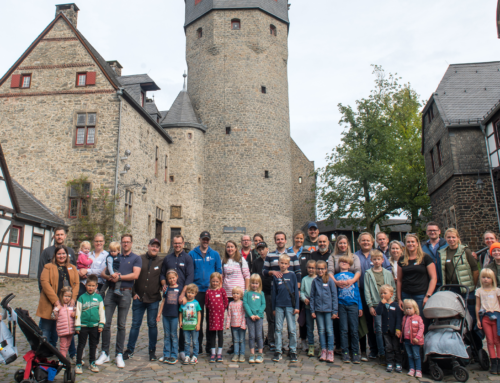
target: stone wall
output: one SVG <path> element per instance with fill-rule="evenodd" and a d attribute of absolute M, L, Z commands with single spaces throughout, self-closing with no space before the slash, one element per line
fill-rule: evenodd
<path fill-rule="evenodd" d="M 242 233 L 224 234 L 223 227 L 245 227 L 247 235 L 262 232 L 266 238 L 271 238 L 275 231 L 282 230 L 291 234 L 293 227 L 290 136 L 287 68 L 288 53 L 287 38 L 287 25 L 258 10 L 219 10 L 211 12 L 186 28 L 187 44 L 186 53 L 189 72 L 188 83 L 188 92 L 197 115 L 208 128 L 205 137 L 205 179 L 210 180 L 204 184 L 204 224 L 216 240 L 240 239 Z M 241 30 L 231 30 L 232 19 L 240 19 Z M 270 30 L 271 23 L 277 28 L 277 36 L 271 35 Z M 203 37 L 198 38 L 199 27 L 203 29 Z M 226 134 L 227 127 L 231 128 L 230 134 Z M 266 87 L 266 93 L 262 93 L 262 87 Z M 266 170 L 270 178 L 264 178 Z"/>
<path fill-rule="evenodd" d="M 293 230 L 299 230 L 308 221 L 316 221 L 316 201 L 314 187 L 316 183 L 316 178 L 314 174 L 314 162 L 309 160 L 300 149 L 292 138 L 291 140 L 292 166 L 293 210 Z"/>

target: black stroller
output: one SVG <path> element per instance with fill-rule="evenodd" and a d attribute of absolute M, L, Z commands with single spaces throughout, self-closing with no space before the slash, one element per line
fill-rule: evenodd
<path fill-rule="evenodd" d="M 25 370 L 19 370 L 15 373 L 14 378 L 18 383 L 42 383 L 49 382 L 49 375 L 54 376 L 64 370 L 64 383 L 75 383 L 75 371 L 71 365 L 71 361 L 61 355 L 58 349 L 52 346 L 43 335 L 42 331 L 29 315 L 28 311 L 18 308 L 14 310 L 8 304 L 16 297 L 11 293 L 1 301 L 1 307 L 6 310 L 12 315 L 13 310 L 17 318 L 17 323 L 19 327 L 24 334 L 30 345 L 31 349 L 24 357 L 27 363 Z M 46 359 L 55 356 L 58 361 L 49 361 Z"/>

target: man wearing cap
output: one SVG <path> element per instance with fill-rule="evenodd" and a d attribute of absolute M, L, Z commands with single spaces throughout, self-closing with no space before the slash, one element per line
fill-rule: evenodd
<path fill-rule="evenodd" d="M 207 231 L 203 231 L 200 235 L 200 245 L 194 249 L 188 254 L 193 258 L 194 272 L 194 283 L 198 287 L 199 291 L 195 298 L 198 302 L 201 308 L 201 316 L 199 336 L 199 351 L 202 352 L 203 332 L 203 319 L 205 316 L 207 336 L 208 334 L 209 318 L 208 309 L 205 313 L 205 296 L 210 284 L 210 275 L 214 272 L 222 273 L 221 259 L 218 252 L 210 248 L 209 243 L 210 245 L 211 234 Z M 208 335 L 205 349 L 207 354 L 211 354 L 211 347 Z"/>
<path fill-rule="evenodd" d="M 147 318 L 149 345 L 149 361 L 156 361 L 155 351 L 158 335 L 157 322 L 156 320 L 161 299 L 161 287 L 160 276 L 162 268 L 163 259 L 158 256 L 161 246 L 160 242 L 157 238 L 150 240 L 148 246 L 148 250 L 146 254 L 141 255 L 142 265 L 139 277 L 134 283 L 132 293 L 133 300 L 132 307 L 132 321 L 127 348 L 122 358 L 126 360 L 133 357 L 143 318 L 146 311 L 147 313 Z"/>
<path fill-rule="evenodd" d="M 319 232 L 318 225 L 314 222 L 309 222 L 308 225 L 308 234 L 305 239 L 303 244 L 303 248 L 308 250 L 311 253 L 318 250 L 319 246 L 318 244 Z M 329 246 L 329 250 L 332 252 L 335 250 L 330 242 Z"/>

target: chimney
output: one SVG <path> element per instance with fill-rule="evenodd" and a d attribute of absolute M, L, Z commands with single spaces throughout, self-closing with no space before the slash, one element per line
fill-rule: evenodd
<path fill-rule="evenodd" d="M 72 23 L 75 28 L 77 28 L 77 24 L 78 14 L 79 9 L 75 3 L 70 3 L 66 4 L 62 4 L 56 5 L 56 17 L 61 13 L 63 13 L 66 18 Z"/>
<path fill-rule="evenodd" d="M 107 62 L 112 69 L 118 77 L 122 75 L 121 72 L 123 68 L 120 63 L 116 60 L 110 60 L 112 61 L 107 61 Z"/>

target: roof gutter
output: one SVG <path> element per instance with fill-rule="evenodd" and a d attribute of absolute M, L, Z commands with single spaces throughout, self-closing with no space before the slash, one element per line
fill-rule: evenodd
<path fill-rule="evenodd" d="M 29 220 L 35 222 L 41 223 L 54 228 L 60 226 L 68 227 L 69 226 L 64 223 L 58 222 L 46 220 L 46 219 L 33 215 L 29 214 L 29 215 L 22 213 L 17 213 L 16 212 L 15 217 L 22 219 Z"/>

